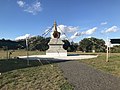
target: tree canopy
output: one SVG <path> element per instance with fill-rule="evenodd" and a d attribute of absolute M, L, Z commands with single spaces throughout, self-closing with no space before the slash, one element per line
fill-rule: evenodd
<path fill-rule="evenodd" d="M 90 51 L 95 50 L 97 52 L 105 52 L 106 45 L 105 47 L 105 41 L 102 39 L 98 39 L 93 37 L 91 38 L 85 38 L 79 42 L 79 46 L 81 50 L 87 52 L 92 52 Z"/>
<path fill-rule="evenodd" d="M 29 49 L 32 50 L 37 50 L 44 51 L 48 49 L 49 48 L 48 43 L 50 41 L 50 37 L 46 38 L 39 36 L 35 37 L 33 37 L 29 39 Z"/>

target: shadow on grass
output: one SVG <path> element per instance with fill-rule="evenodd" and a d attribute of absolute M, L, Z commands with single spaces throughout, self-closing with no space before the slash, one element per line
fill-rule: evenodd
<path fill-rule="evenodd" d="M 70 61 L 68 60 L 56 60 L 58 59 L 54 60 L 44 59 L 33 60 L 29 60 L 29 65 L 27 64 L 27 60 L 25 59 L 12 59 L 6 60 L 8 59 L 2 59 L 4 60 L 0 60 L 0 73 L 7 72 L 8 71 L 20 69 L 30 67 L 40 66 L 48 64 L 58 63 L 63 62 Z"/>
<path fill-rule="evenodd" d="M 66 56 L 79 56 L 81 54 L 69 54 Z"/>
<path fill-rule="evenodd" d="M 69 54 L 66 56 L 74 56 L 85 55 L 99 55 L 96 53 L 81 53 L 79 54 Z"/>

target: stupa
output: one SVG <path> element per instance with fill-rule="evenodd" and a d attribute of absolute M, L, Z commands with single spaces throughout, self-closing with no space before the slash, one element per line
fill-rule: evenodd
<path fill-rule="evenodd" d="M 64 42 L 60 39 L 60 34 L 62 33 L 58 32 L 57 27 L 56 21 L 55 20 L 54 25 L 53 29 L 54 29 L 52 34 L 51 37 L 49 44 L 48 42 L 49 48 L 46 52 L 47 57 L 48 56 L 53 56 L 51 57 L 56 56 L 67 56 L 67 50 L 64 50 L 63 46 Z"/>

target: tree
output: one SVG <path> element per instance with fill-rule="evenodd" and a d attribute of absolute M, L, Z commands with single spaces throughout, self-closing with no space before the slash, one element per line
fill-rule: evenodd
<path fill-rule="evenodd" d="M 18 49 L 25 49 L 26 47 L 26 40 L 24 39 L 20 40 L 15 41 L 18 43 Z"/>
<path fill-rule="evenodd" d="M 2 47 L 7 47 L 9 49 L 7 50 L 12 49 L 17 49 L 18 47 L 18 43 L 15 41 L 2 39 L 1 41 L 0 39 L 0 48 L 1 48 L 5 49 Z"/>
<path fill-rule="evenodd" d="M 80 41 L 80 46 L 82 49 L 82 51 L 86 52 L 90 52 L 88 51 L 92 50 L 92 42 L 88 39 L 90 38 L 84 38 L 84 39 Z"/>
<path fill-rule="evenodd" d="M 105 52 L 105 41 L 102 39 L 98 39 L 93 37 L 91 38 L 85 38 L 79 42 L 79 48 L 83 49 L 82 50 L 82 51 L 87 52 L 92 52 L 90 51 L 95 50 L 97 52 Z"/>
<path fill-rule="evenodd" d="M 120 45 L 116 45 L 112 47 L 111 48 L 111 52 L 114 53 L 120 53 Z"/>
<path fill-rule="evenodd" d="M 70 42 L 67 40 L 63 40 L 64 44 L 63 47 L 66 51 L 68 48 L 69 46 L 70 48 Z"/>
<path fill-rule="evenodd" d="M 33 37 L 29 39 L 29 46 L 30 50 L 37 50 L 44 51 L 48 49 L 49 48 L 48 43 L 50 40 L 49 36 L 48 38 L 46 38 L 39 36 L 35 36 L 37 37 Z"/>
<path fill-rule="evenodd" d="M 73 40 L 70 45 L 70 52 L 76 52 L 76 51 L 78 47 L 78 43 L 74 43 Z"/>
<path fill-rule="evenodd" d="M 78 43 L 74 43 L 72 40 L 71 44 L 68 40 L 63 40 L 64 43 L 63 48 L 69 52 L 71 52 L 76 51 L 78 47 Z"/>
<path fill-rule="evenodd" d="M 36 37 L 29 38 L 28 40 L 29 50 L 37 50 L 44 51 L 48 49 L 49 48 L 48 43 L 50 41 L 50 37 L 46 38 L 40 36 L 36 36 Z M 0 39 L 0 48 L 6 50 L 5 46 L 6 48 L 7 46 L 7 50 L 13 49 L 11 50 L 18 49 L 26 49 L 26 40 L 24 39 L 15 41 L 2 39 L 1 41 Z"/>

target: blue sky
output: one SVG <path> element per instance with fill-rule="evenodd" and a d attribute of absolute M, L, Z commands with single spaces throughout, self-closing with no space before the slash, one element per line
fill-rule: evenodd
<path fill-rule="evenodd" d="M 53 24 L 54 20 L 56 20 L 58 25 L 60 25 L 60 26 L 66 34 L 68 38 L 69 38 L 76 42 L 80 41 L 82 38 L 89 37 L 94 37 L 99 38 L 106 39 L 106 37 L 113 38 L 120 37 L 120 29 L 119 31 L 120 25 L 120 0 L 0 0 L 0 39 L 4 38 L 6 39 L 10 39 L 14 40 L 16 38 L 20 36 L 23 36 L 27 34 L 34 35 L 42 35 L 49 26 L 50 28 Z"/>

